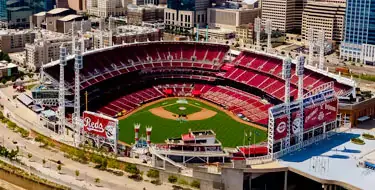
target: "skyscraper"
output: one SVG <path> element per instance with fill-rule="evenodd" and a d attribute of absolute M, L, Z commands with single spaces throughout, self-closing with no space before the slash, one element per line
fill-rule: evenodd
<path fill-rule="evenodd" d="M 0 0 L 0 21 L 3 20 L 7 20 L 7 13 L 6 8 L 7 8 L 6 4 L 6 0 Z"/>
<path fill-rule="evenodd" d="M 375 45 L 375 0 L 347 0 L 346 12 L 345 21 L 345 31 L 344 40 L 341 45 L 340 52 L 341 59 L 342 58 L 354 61 L 360 61 L 362 52 L 364 46 L 368 47 L 368 45 L 372 46 Z"/>
<path fill-rule="evenodd" d="M 299 33 L 301 31 L 302 17 L 303 10 L 306 0 L 262 0 L 262 21 L 265 26 L 265 20 L 269 19 L 272 20 L 272 28 L 285 32 Z"/>

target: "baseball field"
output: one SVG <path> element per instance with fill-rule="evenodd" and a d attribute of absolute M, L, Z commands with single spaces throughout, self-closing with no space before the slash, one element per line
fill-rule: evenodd
<path fill-rule="evenodd" d="M 169 98 L 157 101 L 153 103 L 146 104 L 134 112 L 129 114 L 123 118 L 119 118 L 119 127 L 120 129 L 119 140 L 130 144 L 134 142 L 134 124 L 137 123 L 141 124 L 140 133 L 140 137 L 145 137 L 145 130 L 146 126 L 152 126 L 152 130 L 151 141 L 154 143 L 160 143 L 165 142 L 166 139 L 174 137 L 179 137 L 183 134 L 188 132 L 190 130 L 205 130 L 210 129 L 214 131 L 218 140 L 222 143 L 224 147 L 233 147 L 250 143 L 264 141 L 266 138 L 266 132 L 258 127 L 251 126 L 251 124 L 246 122 L 241 122 L 236 116 L 213 104 L 199 99 Z M 249 138 L 250 131 L 253 139 Z M 244 135 L 246 132 L 247 136 Z"/>

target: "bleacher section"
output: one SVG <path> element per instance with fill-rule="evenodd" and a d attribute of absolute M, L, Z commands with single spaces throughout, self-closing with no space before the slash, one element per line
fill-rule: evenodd
<path fill-rule="evenodd" d="M 283 63 L 281 59 L 272 58 L 261 55 L 254 53 L 245 51 L 240 53 L 232 63 L 236 66 L 236 74 L 232 68 L 227 74 L 226 77 L 230 79 L 244 83 L 253 86 L 252 84 L 258 84 L 258 81 L 267 80 L 266 84 L 273 83 L 275 84 L 264 90 L 265 86 L 259 86 L 259 89 L 263 90 L 277 98 L 282 99 L 283 97 L 282 89 L 275 89 L 273 88 L 281 85 L 277 85 L 285 82 L 282 78 L 282 65 Z M 311 90 L 327 82 L 334 81 L 334 86 L 337 93 L 339 95 L 344 93 L 352 87 L 345 86 L 324 75 L 305 69 L 304 72 L 304 88 L 306 92 Z M 293 64 L 291 72 L 292 73 L 291 82 L 292 83 L 291 90 L 297 87 L 298 83 L 298 78 L 295 74 L 295 67 Z M 243 74 L 243 78 L 249 77 L 250 81 L 245 81 L 234 77 L 238 74 Z M 254 78 L 250 78 L 254 75 L 258 75 Z M 247 71 L 242 73 L 241 71 Z"/>
<path fill-rule="evenodd" d="M 143 90 L 132 93 L 119 98 L 114 101 L 111 102 L 99 109 L 98 112 L 108 115 L 112 117 L 116 116 L 117 114 L 121 112 L 125 114 L 132 111 L 133 110 L 138 107 L 142 104 L 148 102 L 164 97 L 164 94 L 156 88 L 148 88 Z"/>
<path fill-rule="evenodd" d="M 134 44 L 115 48 L 84 55 L 83 62 L 83 68 L 80 73 L 81 79 L 81 90 L 102 81 L 120 75 L 127 73 L 145 69 L 160 68 L 196 68 L 208 70 L 218 70 L 221 66 L 223 60 L 226 53 L 229 49 L 229 47 L 225 45 L 212 44 L 167 42 L 161 43 L 148 43 Z M 74 80 L 74 60 L 69 60 L 65 69 L 65 78 L 68 86 L 73 86 Z M 59 65 L 53 65 L 55 66 L 45 68 L 45 72 L 58 81 L 59 77 Z"/>
<path fill-rule="evenodd" d="M 209 89 L 203 93 L 202 92 L 201 98 L 205 99 L 220 105 L 239 116 L 244 117 L 254 122 L 266 125 L 268 122 L 268 109 L 274 105 L 267 103 L 263 103 L 261 99 L 258 97 L 249 93 L 236 89 L 230 87 L 218 86 L 212 86 L 205 89 Z"/>

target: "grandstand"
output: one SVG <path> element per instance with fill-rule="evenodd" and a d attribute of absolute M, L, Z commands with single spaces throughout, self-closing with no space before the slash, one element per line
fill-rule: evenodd
<path fill-rule="evenodd" d="M 245 120 L 266 126 L 268 121 L 267 109 L 275 105 L 281 103 L 284 97 L 284 81 L 281 76 L 283 60 L 278 57 L 251 52 L 243 51 L 231 62 L 226 61 L 225 58 L 229 50 L 229 46 L 220 44 L 197 42 L 145 42 L 143 43 L 125 44 L 92 51 L 84 53 L 83 62 L 83 68 L 80 73 L 81 86 L 81 93 L 88 91 L 90 109 L 114 117 L 121 113 L 128 113 L 143 104 L 167 96 L 192 96 L 199 97 L 217 104 L 234 113 Z M 306 69 L 304 80 L 304 89 L 305 93 L 325 83 L 333 82 L 335 91 L 339 95 L 347 95 L 353 91 L 353 87 L 339 82 L 335 79 L 312 70 Z M 74 80 L 74 61 L 73 57 L 68 57 L 68 62 L 65 68 L 65 83 L 68 90 L 73 92 Z M 59 68 L 58 61 L 46 64 L 44 70 L 51 82 L 57 82 L 59 78 Z M 294 74 L 296 66 L 292 65 L 291 96 L 297 97 L 297 83 L 298 77 Z"/>

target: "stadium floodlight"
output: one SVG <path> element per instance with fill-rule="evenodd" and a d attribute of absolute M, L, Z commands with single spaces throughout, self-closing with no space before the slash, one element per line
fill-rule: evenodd
<path fill-rule="evenodd" d="M 65 67 L 67 63 L 66 58 L 66 51 L 67 53 L 66 46 L 65 48 L 63 43 L 60 47 L 60 63 L 59 90 L 59 105 L 58 110 L 59 122 L 59 126 L 58 133 L 63 134 L 64 134 L 65 130 L 65 125 L 66 121 L 65 114 L 65 86 L 64 71 L 64 67 Z"/>
<path fill-rule="evenodd" d="M 270 53 L 272 49 L 271 37 L 272 33 L 272 20 L 268 19 L 266 21 L 265 32 L 267 35 L 267 52 Z"/>
<path fill-rule="evenodd" d="M 260 44 L 260 40 L 261 24 L 261 20 L 258 16 L 256 19 L 255 17 L 255 23 L 254 30 L 256 33 L 256 45 L 258 49 L 259 47 L 259 50 L 261 46 Z"/>
<path fill-rule="evenodd" d="M 308 63 L 309 65 L 313 65 L 314 57 L 314 30 L 313 28 L 309 28 L 308 30 L 308 34 L 307 38 L 308 36 L 309 50 L 309 56 Z"/>
<path fill-rule="evenodd" d="M 290 87 L 291 71 L 291 67 L 292 61 L 290 57 L 286 57 L 288 58 L 284 59 L 283 64 L 282 76 L 285 81 L 285 93 L 284 95 L 285 109 L 287 117 L 287 121 L 286 125 L 287 135 L 285 141 L 284 149 L 288 149 L 290 146 L 290 126 L 291 116 L 289 107 L 290 101 Z"/>
<path fill-rule="evenodd" d="M 324 55 L 325 49 L 325 32 L 326 31 L 323 30 L 319 31 L 319 51 L 320 49 L 319 58 L 320 58 L 319 61 L 319 69 L 323 70 L 324 68 L 324 63 L 325 59 Z"/>

